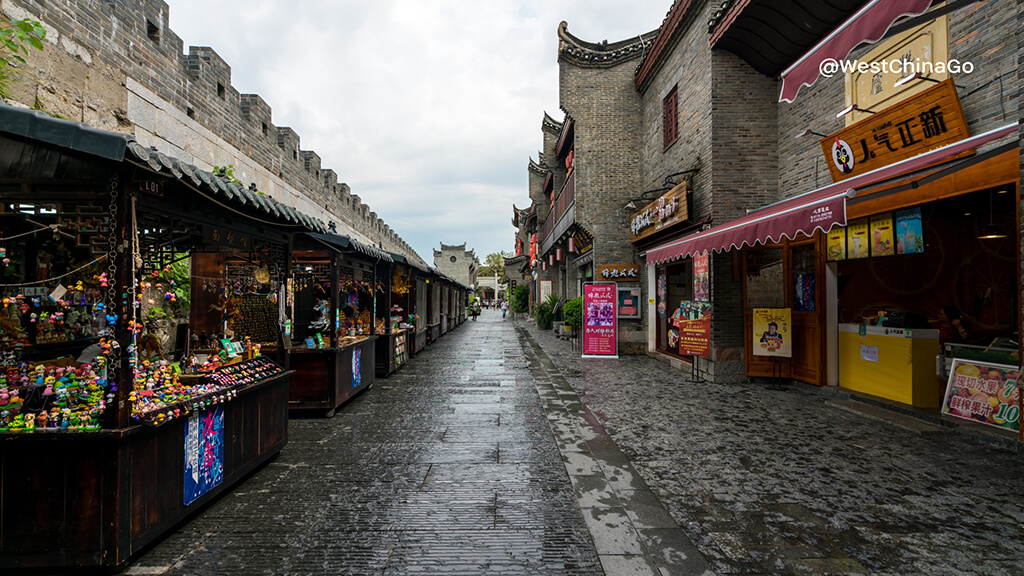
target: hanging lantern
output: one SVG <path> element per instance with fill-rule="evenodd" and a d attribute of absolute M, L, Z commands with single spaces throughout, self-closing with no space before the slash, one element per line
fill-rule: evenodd
<path fill-rule="evenodd" d="M 549 257 L 549 261 L 548 263 L 553 266 L 555 261 L 555 257 L 554 254 L 550 254 Z"/>
<path fill-rule="evenodd" d="M 557 261 L 561 261 L 563 257 L 563 252 L 561 248 L 556 249 L 556 259 Z"/>
<path fill-rule="evenodd" d="M 543 262 L 542 265 L 542 270 L 546 271 L 547 267 L 547 262 Z"/>
<path fill-rule="evenodd" d="M 568 252 L 571 253 L 576 253 L 575 239 L 574 237 L 570 237 L 568 240 Z"/>

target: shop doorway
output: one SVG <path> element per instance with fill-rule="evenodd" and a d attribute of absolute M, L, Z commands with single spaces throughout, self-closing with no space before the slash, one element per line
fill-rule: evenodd
<path fill-rule="evenodd" d="M 746 376 L 771 377 L 774 368 L 771 357 L 753 355 L 753 308 L 790 308 L 792 321 L 792 358 L 779 358 L 774 369 L 777 376 L 781 366 L 781 376 L 816 385 L 825 385 L 824 304 L 823 300 L 824 276 L 824 264 L 821 233 L 811 237 L 802 236 L 795 240 L 744 249 L 742 253 L 744 288 L 744 340 Z"/>

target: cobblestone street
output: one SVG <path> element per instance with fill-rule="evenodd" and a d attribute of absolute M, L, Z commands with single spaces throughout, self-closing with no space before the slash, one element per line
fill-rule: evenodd
<path fill-rule="evenodd" d="M 688 375 L 647 357 L 623 357 L 617 360 L 580 359 L 569 344 L 524 322 L 516 324 L 528 345 L 536 342 L 601 423 L 718 574 L 847 574 L 951 576 L 956 575 L 1024 575 L 1024 465 L 1019 454 L 954 431 L 805 385 L 791 385 L 787 391 L 771 391 L 758 384 L 722 385 L 686 383 Z"/>
<path fill-rule="evenodd" d="M 870 574 L 897 575 L 1022 574 L 1024 468 L 1018 454 L 964 438 L 952 431 L 801 386 L 777 393 L 752 384 L 734 386 L 686 384 L 684 374 L 647 357 L 624 357 L 618 360 L 579 360 L 568 343 L 523 321 L 502 321 L 498 312 L 486 311 L 479 321 L 465 323 L 328 419 L 292 419 L 289 443 L 281 456 L 128 565 L 127 574 L 609 574 Z"/>

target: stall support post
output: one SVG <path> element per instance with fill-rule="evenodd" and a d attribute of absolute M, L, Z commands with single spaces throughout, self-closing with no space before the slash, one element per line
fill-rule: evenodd
<path fill-rule="evenodd" d="M 109 280 L 111 285 L 107 288 L 107 309 L 117 316 L 111 337 L 118 346 L 114 347 L 114 362 L 108 365 L 108 371 L 114 374 L 117 389 L 115 399 L 116 413 L 115 428 L 123 429 L 130 426 L 132 409 L 130 396 L 134 383 L 130 346 L 130 331 L 125 329 L 128 324 L 131 309 L 136 302 L 129 302 L 129 286 L 134 283 L 134 271 L 135 265 L 130 248 L 128 226 L 131 216 L 131 205 L 130 195 L 119 180 L 119 172 L 112 172 L 110 185 L 111 219 L 110 245 L 108 249 L 108 271 L 114 272 Z"/>
<path fill-rule="evenodd" d="M 330 260 L 330 285 L 329 289 L 330 315 L 328 330 L 328 342 L 330 347 L 335 348 L 339 346 L 337 339 L 337 322 L 338 308 L 340 304 L 339 297 L 339 272 L 338 259 L 342 256 L 335 251 L 331 251 Z"/>
<path fill-rule="evenodd" d="M 371 318 L 370 335 L 377 335 L 376 327 L 377 307 L 377 271 L 381 261 L 379 258 L 373 267 L 373 271 L 371 291 L 372 304 L 371 305 Z"/>
<path fill-rule="evenodd" d="M 781 379 L 782 371 L 782 367 L 778 357 L 772 355 L 772 374 L 770 382 L 767 388 L 773 390 L 786 390 L 786 387 L 782 385 Z M 776 376 L 776 369 L 778 372 L 778 376 Z"/>

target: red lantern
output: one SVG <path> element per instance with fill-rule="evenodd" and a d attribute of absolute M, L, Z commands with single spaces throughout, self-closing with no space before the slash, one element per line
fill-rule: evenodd
<path fill-rule="evenodd" d="M 561 248 L 556 249 L 556 259 L 557 261 L 561 261 L 563 256 L 563 252 Z"/>
<path fill-rule="evenodd" d="M 568 240 L 568 250 L 571 254 L 576 252 L 575 241 L 574 237 L 570 237 Z"/>
<path fill-rule="evenodd" d="M 553 266 L 555 261 L 555 257 L 554 254 L 549 254 L 549 264 Z"/>

